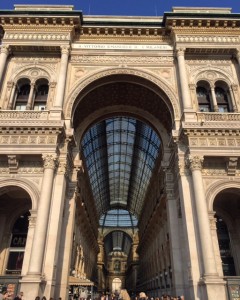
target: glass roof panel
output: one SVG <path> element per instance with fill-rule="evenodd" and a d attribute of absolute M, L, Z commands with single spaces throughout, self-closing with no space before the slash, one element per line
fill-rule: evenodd
<path fill-rule="evenodd" d="M 138 222 L 137 218 L 126 210 L 120 209 L 109 210 L 106 214 L 103 214 L 100 218 L 99 223 L 101 227 L 136 227 Z"/>
<path fill-rule="evenodd" d="M 139 216 L 155 163 L 160 151 L 161 143 L 160 139 L 154 130 L 149 126 L 136 119 L 123 116 L 118 116 L 106 119 L 92 126 L 85 134 L 81 142 L 83 156 L 91 184 L 93 195 L 97 205 L 99 217 L 103 214 L 112 209 L 124 209 L 129 210 L 134 215 Z"/>

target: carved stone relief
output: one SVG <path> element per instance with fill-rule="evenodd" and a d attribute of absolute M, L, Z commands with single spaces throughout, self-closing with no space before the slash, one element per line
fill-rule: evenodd
<path fill-rule="evenodd" d="M 144 64 L 148 65 L 151 64 L 155 66 L 158 65 L 162 65 L 164 64 L 171 65 L 175 62 L 173 56 L 136 56 L 116 55 L 112 56 L 108 55 L 75 55 L 71 57 L 70 62 L 74 63 L 89 64 L 101 64 L 105 65 L 107 64 L 111 65 L 122 64 L 127 65 Z"/>

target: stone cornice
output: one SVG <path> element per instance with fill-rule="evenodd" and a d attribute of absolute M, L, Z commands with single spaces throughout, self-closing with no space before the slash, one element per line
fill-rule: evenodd
<path fill-rule="evenodd" d="M 136 24 L 136 27 L 130 26 L 120 26 L 122 25 L 114 26 L 104 26 L 100 24 L 98 27 L 89 25 L 90 26 L 85 26 L 81 27 L 77 38 L 86 39 L 108 39 L 121 40 L 126 39 L 133 40 L 145 38 L 149 40 L 150 39 L 164 41 L 169 41 L 169 37 L 165 36 L 165 32 L 164 28 L 158 26 L 154 27 L 146 27 Z"/>
<path fill-rule="evenodd" d="M 80 25 L 81 21 L 81 13 L 76 13 L 70 12 L 70 16 L 68 11 L 62 12 L 55 12 L 51 11 L 50 13 L 44 12 L 33 12 L 29 13 L 20 11 L 9 11 L 5 12 L 0 10 L 0 22 L 5 30 L 5 26 L 23 26 L 27 27 L 34 26 L 44 26 L 47 28 L 50 26 L 62 26 L 63 29 L 65 25 L 66 26 L 73 26 Z"/>
<path fill-rule="evenodd" d="M 203 28 L 201 27 L 208 28 L 236 28 L 240 26 L 240 19 L 239 14 L 232 14 L 226 13 L 222 14 L 214 13 L 199 13 L 196 12 L 192 13 L 165 13 L 164 16 L 164 21 L 163 19 L 164 24 L 167 29 L 173 29 L 181 27 L 188 28 Z"/>

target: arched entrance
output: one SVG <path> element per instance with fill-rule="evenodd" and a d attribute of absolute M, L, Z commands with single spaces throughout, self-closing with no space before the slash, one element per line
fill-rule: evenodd
<path fill-rule="evenodd" d="M 239 211 L 240 207 L 239 196 L 240 198 L 240 190 L 236 188 L 226 188 L 217 194 L 214 200 L 213 208 L 216 213 L 215 217 L 216 219 L 216 225 L 218 241 L 219 248 L 222 265 L 222 269 L 223 275 L 227 277 L 232 276 L 240 275 L 239 254 L 240 245 L 239 242 L 239 237 L 240 233 L 239 228 L 240 222 L 239 224 L 240 215 Z"/>
<path fill-rule="evenodd" d="M 164 203 L 167 199 L 163 197 L 164 185 L 164 175 L 160 162 L 169 158 L 170 152 L 167 144 L 174 126 L 172 105 L 165 93 L 152 83 L 134 76 L 124 75 L 117 75 L 97 80 L 83 90 L 78 97 L 74 109 L 72 121 L 75 129 L 78 147 L 76 151 L 83 163 L 84 174 L 80 175 L 78 180 L 79 192 L 79 203 L 84 206 L 86 211 L 91 210 L 91 214 L 95 216 L 99 233 L 98 244 L 100 251 L 98 255 L 98 274 L 97 279 L 99 292 L 111 292 L 113 280 L 116 276 L 121 279 L 122 287 L 127 288 L 131 295 L 138 290 L 147 288 L 145 276 L 151 279 L 152 290 L 162 289 L 155 277 L 160 278 L 160 273 L 165 273 L 165 283 L 164 288 L 173 289 L 172 272 L 173 266 L 169 244 L 168 222 Z M 154 245 L 148 244 L 147 237 L 144 233 L 148 227 L 152 228 L 153 224 L 147 226 L 147 221 L 155 209 L 155 205 L 161 198 L 161 204 L 159 217 L 163 223 L 159 229 L 163 234 L 155 237 Z M 158 259 L 154 265 L 155 256 L 148 252 L 151 246 L 154 252 L 158 250 L 158 243 L 162 243 L 164 258 L 162 262 Z M 91 201 L 86 196 L 86 176 L 93 196 Z M 86 276 L 91 279 L 93 274 L 86 269 Z M 117 240 L 121 240 L 118 249 L 113 247 Z M 151 271 L 147 265 L 147 261 L 150 257 Z M 125 234 L 130 237 L 130 241 L 126 238 L 122 239 Z M 93 200 L 94 208 L 89 203 Z M 164 238 L 167 232 L 168 240 Z M 87 256 L 86 252 L 83 256 Z"/>
<path fill-rule="evenodd" d="M 30 211 L 32 207 L 32 202 L 30 196 L 23 188 L 16 186 L 5 186 L 0 189 L 0 205 L 1 209 L 0 216 L 0 267 L 1 273 L 0 280 L 0 284 L 8 290 L 10 294 L 15 295 L 18 290 L 20 277 L 26 272 L 29 257 L 29 253 L 25 254 L 27 246 L 27 241 L 29 230 L 29 223 Z"/>
<path fill-rule="evenodd" d="M 116 292 L 114 293 L 119 293 L 121 289 L 121 285 L 122 283 L 120 279 L 121 278 L 114 278 L 112 282 L 112 291 Z"/>

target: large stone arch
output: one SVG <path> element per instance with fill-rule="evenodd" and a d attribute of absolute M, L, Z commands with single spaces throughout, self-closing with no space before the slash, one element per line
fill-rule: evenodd
<path fill-rule="evenodd" d="M 223 191 L 230 188 L 238 189 L 240 190 L 239 185 L 240 187 L 240 180 L 234 180 L 228 181 L 224 180 L 220 180 L 216 182 L 215 182 L 211 185 L 208 188 L 206 192 L 206 198 L 208 207 L 208 211 L 213 211 L 213 204 L 215 199 L 217 195 L 218 194 Z"/>
<path fill-rule="evenodd" d="M 40 194 L 36 186 L 29 181 L 25 179 L 2 179 L 4 180 L 0 180 L 0 195 L 6 192 L 6 190 L 12 187 L 17 187 L 21 188 L 27 192 L 32 202 L 32 211 L 36 211 L 38 206 L 40 195 Z"/>
<path fill-rule="evenodd" d="M 89 73 L 87 77 L 78 81 L 70 92 L 65 103 L 64 108 L 65 119 L 70 119 L 73 117 L 75 108 L 78 104 L 76 100 L 82 92 L 83 93 L 82 97 L 78 101 L 78 102 L 85 96 L 84 89 L 92 84 L 96 81 L 102 78 L 110 77 L 116 75 L 131 75 L 136 78 L 143 79 L 152 84 L 156 88 L 155 92 L 157 93 L 157 89 L 161 90 L 166 96 L 165 96 L 170 102 L 172 107 L 169 107 L 172 116 L 172 120 L 175 120 L 176 123 L 178 123 L 180 116 L 180 104 L 177 97 L 176 93 L 166 84 L 167 83 L 156 76 L 156 75 L 149 72 L 131 68 L 111 68 L 98 71 L 90 74 Z"/>

